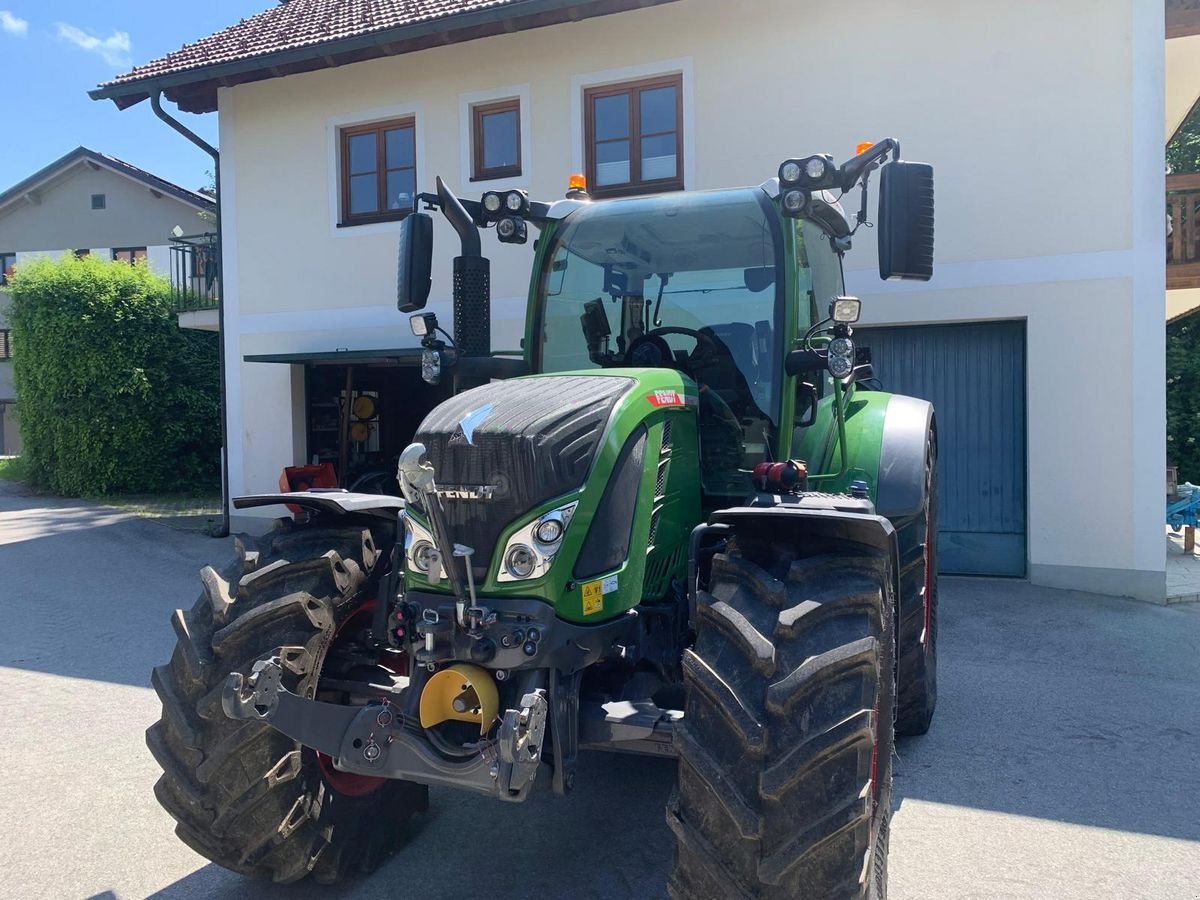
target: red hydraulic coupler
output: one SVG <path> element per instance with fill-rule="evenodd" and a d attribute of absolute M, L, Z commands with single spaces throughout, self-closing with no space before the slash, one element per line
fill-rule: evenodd
<path fill-rule="evenodd" d="M 753 470 L 753 482 L 760 491 L 783 493 L 801 492 L 807 490 L 807 480 L 808 476 L 806 462 L 799 460 L 790 460 L 783 462 L 766 462 L 757 464 Z"/>

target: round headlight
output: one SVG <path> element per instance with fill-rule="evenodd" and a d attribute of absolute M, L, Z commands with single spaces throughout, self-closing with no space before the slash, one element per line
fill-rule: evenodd
<path fill-rule="evenodd" d="M 508 210 L 512 212 L 519 212 L 524 208 L 525 198 L 519 191 L 511 191 L 506 194 L 505 200 L 505 204 Z"/>
<path fill-rule="evenodd" d="M 503 204 L 501 195 L 495 192 L 488 192 L 483 195 L 482 204 L 486 211 L 493 214 L 499 212 Z"/>
<path fill-rule="evenodd" d="M 831 375 L 836 378 L 844 378 L 851 374 L 854 367 L 855 348 L 851 339 L 842 337 L 833 339 L 828 346 L 828 369 Z"/>
<path fill-rule="evenodd" d="M 564 530 L 562 521 L 556 518 L 550 518 L 539 523 L 534 530 L 534 537 L 539 543 L 547 545 L 553 544 L 560 540 Z"/>
<path fill-rule="evenodd" d="M 516 224 L 514 219 L 510 218 L 502 218 L 497 225 L 497 232 L 499 236 L 505 238 L 513 236 L 516 230 Z"/>
<path fill-rule="evenodd" d="M 805 176 L 812 181 L 817 181 L 823 178 L 826 172 L 826 161 L 819 157 L 812 157 L 807 160 L 804 166 Z"/>
<path fill-rule="evenodd" d="M 509 574 L 516 578 L 527 578 L 533 573 L 536 562 L 536 558 L 531 548 L 522 544 L 518 544 L 509 551 L 505 560 L 505 566 Z"/>
<path fill-rule="evenodd" d="M 782 164 L 779 174 L 782 181 L 793 184 L 799 181 L 801 174 L 801 169 L 799 163 L 795 161 L 788 161 Z"/>
<path fill-rule="evenodd" d="M 789 190 L 783 196 L 783 206 L 785 211 L 791 213 L 800 213 L 806 208 L 808 201 L 808 197 L 805 192 L 798 190 Z"/>
<path fill-rule="evenodd" d="M 428 572 L 430 568 L 430 553 L 434 547 L 430 542 L 422 540 L 417 542 L 412 549 L 412 560 L 415 567 L 422 572 Z"/>

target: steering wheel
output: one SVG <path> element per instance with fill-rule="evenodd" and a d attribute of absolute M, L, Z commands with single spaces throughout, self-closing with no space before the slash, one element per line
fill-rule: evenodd
<path fill-rule="evenodd" d="M 664 339 L 664 335 L 683 335 L 693 338 L 698 345 L 705 344 L 715 351 L 715 344 L 710 336 L 690 328 L 674 326 L 665 326 L 652 329 L 635 339 L 626 351 L 624 362 L 627 366 L 648 367 L 677 367 L 674 353 Z"/>

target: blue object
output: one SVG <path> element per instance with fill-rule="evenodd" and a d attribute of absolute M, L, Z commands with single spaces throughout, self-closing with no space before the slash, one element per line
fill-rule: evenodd
<path fill-rule="evenodd" d="M 1176 530 L 1183 526 L 1200 527 L 1200 489 L 1188 496 L 1176 501 L 1169 501 L 1166 505 L 1166 524 Z"/>
<path fill-rule="evenodd" d="M 854 480 L 850 482 L 849 489 L 851 496 L 858 499 L 866 499 L 869 495 L 869 487 L 866 481 L 860 480 Z"/>

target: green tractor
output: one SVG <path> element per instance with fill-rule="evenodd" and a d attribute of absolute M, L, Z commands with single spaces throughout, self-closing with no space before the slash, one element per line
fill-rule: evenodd
<path fill-rule="evenodd" d="M 580 750 L 609 750 L 678 758 L 678 782 L 665 813 L 678 845 L 668 888 L 674 898 L 885 897 L 893 735 L 925 732 L 936 701 L 936 428 L 929 403 L 876 390 L 868 353 L 852 340 L 860 302 L 843 294 L 841 259 L 867 216 L 867 179 L 878 170 L 880 276 L 929 279 L 933 246 L 932 168 L 900 160 L 899 144 L 888 138 L 838 166 L 827 154 L 788 160 L 760 187 L 591 202 L 579 183 L 559 202 L 535 202 L 517 190 L 460 202 L 442 182 L 420 202 L 447 217 L 463 244 L 454 264 L 454 337 L 427 313 L 433 234 L 430 212 L 413 212 L 401 226 L 398 297 L 423 345 L 423 377 L 446 386 L 447 398 L 429 414 L 398 464 L 402 498 L 328 490 L 238 498 L 238 508 L 289 503 L 306 511 L 260 538 L 241 536 L 228 566 L 202 570 L 203 593 L 190 612 L 176 611 L 177 650 L 152 676 L 164 713 L 146 737 L 164 771 L 155 792 L 187 844 L 224 868 L 285 882 L 311 875 L 327 883 L 375 867 L 399 846 L 433 784 L 519 803 L 540 779 L 561 797 L 572 792 Z M 489 262 L 480 251 L 480 229 L 494 226 L 502 243 L 525 243 L 538 229 L 522 353 L 494 354 L 490 347 Z M 861 208 L 848 219 L 835 198 L 860 187 Z"/>

